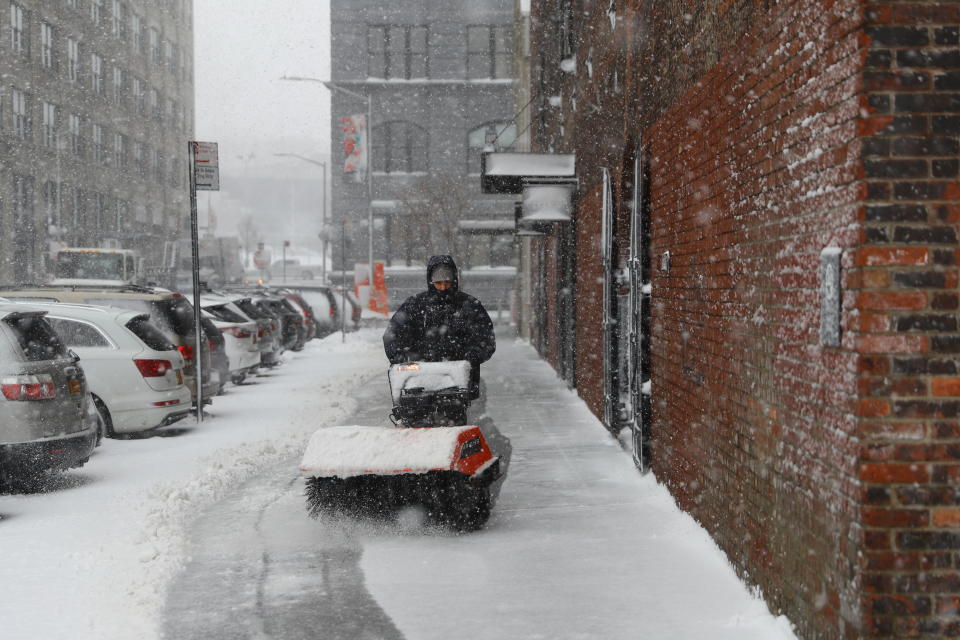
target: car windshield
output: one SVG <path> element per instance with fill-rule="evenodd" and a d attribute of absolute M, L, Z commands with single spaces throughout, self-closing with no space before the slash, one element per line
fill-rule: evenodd
<path fill-rule="evenodd" d="M 80 279 L 124 280 L 124 258 L 122 254 L 83 252 L 60 252 L 57 257 L 55 264 L 55 274 L 57 278 Z"/>

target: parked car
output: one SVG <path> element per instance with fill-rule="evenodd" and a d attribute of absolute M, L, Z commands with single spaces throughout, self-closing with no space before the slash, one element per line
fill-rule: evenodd
<path fill-rule="evenodd" d="M 299 294 L 309 303 L 313 310 L 313 320 L 316 327 L 316 335 L 321 338 L 340 330 L 339 310 L 340 306 L 331 287 L 325 286 L 309 286 L 308 288 L 300 289 Z"/>
<path fill-rule="evenodd" d="M 13 303 L 0 303 L 0 441 L 0 481 L 6 482 L 35 477 L 50 470 L 60 470 L 81 466 L 88 460 L 97 442 L 97 418 L 88 389 L 86 377 L 76 354 L 70 353 L 45 318 L 45 310 L 33 306 Z"/>
<path fill-rule="evenodd" d="M 189 415 L 191 407 L 191 393 L 184 383 L 184 360 L 179 350 L 151 321 L 147 313 L 111 307 L 57 303 L 42 303 L 35 306 L 47 309 L 46 318 L 65 345 L 74 351 L 80 358 L 99 417 L 101 433 L 108 437 L 144 431 L 172 424 Z"/>
<path fill-rule="evenodd" d="M 234 305 L 229 297 L 215 294 L 208 294 L 201 297 L 201 305 L 205 313 L 209 315 L 211 321 L 223 335 L 225 342 L 225 350 L 229 363 L 229 379 L 235 384 L 239 384 L 259 366 L 260 358 L 259 336 L 261 332 L 257 322 L 244 315 L 242 311 Z"/>
<path fill-rule="evenodd" d="M 303 316 L 291 306 L 283 297 L 267 292 L 261 292 L 251 296 L 252 302 L 263 311 L 276 317 L 280 321 L 281 339 L 284 350 L 300 351 L 303 347 L 304 341 Z"/>
<path fill-rule="evenodd" d="M 294 309 L 302 315 L 303 319 L 304 334 L 303 338 L 304 342 L 311 340 L 317 335 L 317 328 L 314 318 L 314 312 L 311 306 L 304 298 L 299 291 L 286 288 L 273 289 L 273 291 L 286 299 Z"/>
<path fill-rule="evenodd" d="M 351 289 L 344 292 L 343 287 L 335 287 L 336 297 L 340 309 L 349 308 L 349 314 L 344 325 L 347 331 L 354 331 L 360 328 L 362 316 L 362 306 L 359 300 Z"/>
<path fill-rule="evenodd" d="M 281 282 L 284 276 L 288 279 L 300 279 L 313 280 L 317 268 L 306 265 L 302 265 L 300 260 L 291 258 L 275 261 L 270 268 L 269 273 L 270 279 L 275 282 Z"/>
<path fill-rule="evenodd" d="M 207 314 L 202 313 L 201 322 L 210 352 L 211 377 L 216 380 L 216 395 L 221 394 L 227 382 L 230 378 L 230 365 L 225 346 L 226 340 L 212 319 Z"/>
<path fill-rule="evenodd" d="M 255 304 L 250 298 L 243 295 L 228 292 L 224 294 L 231 298 L 234 305 L 245 315 L 258 323 L 258 341 L 260 353 L 260 365 L 270 367 L 276 366 L 281 363 L 280 356 L 283 350 L 280 319 L 275 314 L 266 312 Z M 235 294 L 237 297 L 230 297 Z"/>
<path fill-rule="evenodd" d="M 24 285 L 0 289 L 0 297 L 18 301 L 46 301 L 113 306 L 148 313 L 151 320 L 176 347 L 184 358 L 185 364 L 184 371 L 185 383 L 191 391 L 193 406 L 197 404 L 195 379 L 196 371 L 194 351 L 197 347 L 193 307 L 183 295 L 160 288 L 131 285 L 117 286 L 80 286 Z M 212 400 L 220 384 L 211 376 L 209 347 L 204 339 L 199 346 L 202 364 L 202 388 L 205 405 Z"/>

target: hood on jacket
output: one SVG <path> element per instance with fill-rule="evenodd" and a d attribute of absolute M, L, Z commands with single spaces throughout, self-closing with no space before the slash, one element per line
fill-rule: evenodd
<path fill-rule="evenodd" d="M 438 292 L 434 287 L 431 281 L 434 270 L 442 265 L 450 267 L 453 273 L 453 284 L 450 291 L 455 292 L 459 291 L 459 271 L 451 255 L 436 255 L 430 257 L 427 264 L 427 283 L 429 291 Z"/>

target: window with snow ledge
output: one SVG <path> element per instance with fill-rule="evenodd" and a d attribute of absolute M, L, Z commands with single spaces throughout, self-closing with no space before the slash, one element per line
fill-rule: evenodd
<path fill-rule="evenodd" d="M 429 53 L 429 28 L 422 25 L 367 25 L 368 77 L 385 80 L 398 79 L 422 79 L 430 77 Z"/>
<path fill-rule="evenodd" d="M 429 167 L 428 156 L 429 135 L 426 130 L 411 122 L 398 120 L 383 123 L 374 127 L 372 131 L 372 161 L 374 173 L 399 173 L 414 174 L 427 171 Z"/>

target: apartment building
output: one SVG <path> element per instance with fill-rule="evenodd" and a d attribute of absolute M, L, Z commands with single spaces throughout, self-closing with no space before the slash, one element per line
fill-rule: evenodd
<path fill-rule="evenodd" d="M 13 0 L 0 3 L 0 213 L 0 281 L 40 281 L 49 274 L 52 254 L 61 246 L 117 246 L 140 249 L 150 268 L 159 269 L 172 263 L 176 237 L 190 216 L 186 177 L 187 141 L 192 138 L 194 125 L 193 0 Z"/>

